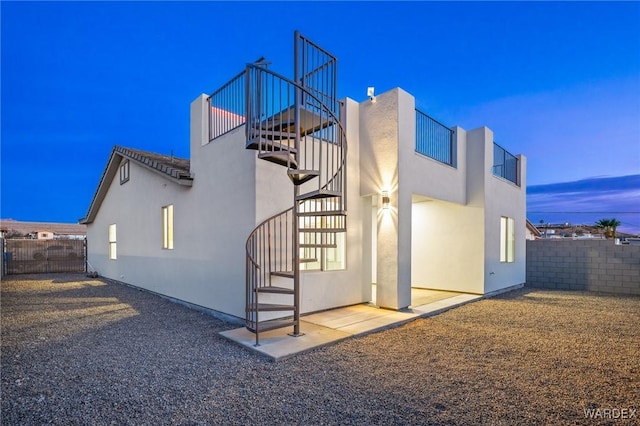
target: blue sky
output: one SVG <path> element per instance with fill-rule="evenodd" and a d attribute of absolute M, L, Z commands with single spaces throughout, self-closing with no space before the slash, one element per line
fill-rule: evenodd
<path fill-rule="evenodd" d="M 276 71 L 291 75 L 293 30 L 297 29 L 339 57 L 339 96 L 364 100 L 367 86 L 375 86 L 377 94 L 399 86 L 415 96 L 419 108 L 443 122 L 469 129 L 487 124 L 494 132 L 496 141 L 513 153 L 528 156 L 528 186 L 551 191 L 543 201 L 539 191 L 529 194 L 529 211 L 582 212 L 577 215 L 544 216 L 544 221 L 579 222 L 586 212 L 640 212 L 637 176 L 640 172 L 640 3 L 411 2 L 287 2 L 283 3 L 163 2 L 1 2 L 1 217 L 21 220 L 74 222 L 85 214 L 114 144 L 188 157 L 189 103 L 201 93 L 211 93 L 240 71 L 246 63 L 265 55 Z M 577 181 L 593 184 L 581 197 L 557 195 L 552 184 Z M 603 178 L 626 176 L 632 187 L 624 191 L 603 191 L 602 184 L 620 184 Z M 640 232 L 640 214 L 625 214 L 622 222 Z"/>

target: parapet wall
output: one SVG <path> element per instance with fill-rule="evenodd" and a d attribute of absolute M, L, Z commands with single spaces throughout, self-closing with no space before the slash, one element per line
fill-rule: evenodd
<path fill-rule="evenodd" d="M 550 240 L 529 240 L 526 245 L 527 249 L 526 286 L 531 287 L 537 287 L 570 290 L 584 290 L 609 293 L 635 295 L 640 295 L 640 246 L 634 245 L 616 245 L 613 240 Z"/>

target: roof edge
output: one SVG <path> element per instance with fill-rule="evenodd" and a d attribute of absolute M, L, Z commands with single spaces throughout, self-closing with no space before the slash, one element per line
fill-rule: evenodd
<path fill-rule="evenodd" d="M 79 224 L 87 225 L 93 222 L 106 195 L 113 179 L 117 173 L 122 158 L 126 158 L 134 161 L 145 168 L 158 174 L 162 177 L 176 184 L 183 186 L 191 187 L 193 183 L 193 178 L 190 174 L 183 171 L 176 167 L 171 167 L 145 156 L 139 152 L 123 147 L 115 145 L 112 150 L 110 156 L 90 205 L 86 217 L 78 219 Z"/>

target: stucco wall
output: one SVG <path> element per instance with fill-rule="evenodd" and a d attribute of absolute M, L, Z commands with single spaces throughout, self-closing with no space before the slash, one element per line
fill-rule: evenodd
<path fill-rule="evenodd" d="M 401 89 L 393 89 L 377 97 L 377 102 L 364 101 L 360 106 L 361 182 L 361 195 L 373 197 L 372 206 L 382 190 L 389 190 L 390 208 L 378 215 L 376 248 L 371 247 L 371 252 L 376 253 L 377 291 L 377 303 L 382 307 L 401 308 L 411 303 L 410 287 L 417 286 L 485 294 L 524 283 L 525 267 L 524 235 L 526 191 L 521 187 L 493 176 L 493 132 L 485 127 L 469 131 L 454 126 L 458 167 L 451 167 L 416 153 L 415 98 Z M 516 223 L 516 259 L 514 263 L 500 263 L 500 216 L 512 217 Z M 526 173 L 526 159 L 522 156 L 521 169 L 523 180 Z"/>
<path fill-rule="evenodd" d="M 483 214 L 479 207 L 470 207 L 436 200 L 420 201 L 413 202 L 412 221 L 412 286 L 416 287 L 483 294 L 484 262 L 480 248 L 483 241 Z"/>
<path fill-rule="evenodd" d="M 375 236 L 375 247 L 371 247 L 371 252 L 375 254 L 377 305 L 395 309 L 408 306 L 411 302 L 412 268 L 412 207 L 414 194 L 460 203 L 464 203 L 466 198 L 465 177 L 465 147 L 458 150 L 458 162 L 462 168 L 456 169 L 415 153 L 416 129 L 415 98 L 400 88 L 396 88 L 378 96 L 375 103 L 367 101 L 360 104 L 360 154 L 361 195 L 370 197 L 368 206 L 380 208 L 379 197 L 382 191 L 388 191 L 390 199 L 389 210 L 380 210 L 377 215 L 377 227 L 371 231 Z M 455 138 L 462 137 L 462 132 Z"/>
<path fill-rule="evenodd" d="M 360 151 L 358 142 L 359 134 L 359 105 L 351 99 L 346 99 L 343 110 L 346 115 L 347 147 L 347 222 L 346 245 L 346 269 L 341 271 L 302 271 L 301 276 L 301 311 L 304 313 L 327 309 L 332 307 L 350 305 L 370 301 L 370 284 L 363 275 L 363 225 L 362 214 L 363 202 L 360 196 L 360 176 L 359 172 L 360 158 Z M 289 206 L 293 202 L 289 198 Z"/>
<path fill-rule="evenodd" d="M 239 317 L 244 317 L 245 303 L 245 243 L 252 230 L 265 219 L 292 206 L 293 202 L 293 185 L 287 176 L 286 168 L 258 159 L 255 151 L 245 149 L 244 127 L 238 128 L 211 142 L 208 138 L 206 95 L 201 95 L 191 104 L 191 172 L 194 179 L 192 187 L 182 187 L 131 161 L 130 181 L 120 186 L 118 175 L 114 178 L 95 219 L 88 227 L 89 261 L 101 275 L 197 305 Z M 347 266 L 344 271 L 320 272 L 303 272 L 301 276 L 301 309 L 302 313 L 369 301 L 370 295 L 362 275 L 362 233 L 359 190 L 358 105 L 352 101 L 346 101 L 346 114 L 351 123 L 348 127 L 348 161 L 348 191 L 350 199 L 347 222 Z M 174 250 L 161 249 L 161 207 L 174 204 Z M 108 228 L 110 223 L 117 224 L 117 260 L 108 259 Z"/>
<path fill-rule="evenodd" d="M 526 286 L 568 290 L 585 290 L 610 293 L 634 295 L 640 295 L 640 246 L 628 245 L 615 245 L 614 240 L 530 240 L 526 242 L 527 257 L 526 280 Z"/>
<path fill-rule="evenodd" d="M 493 164 L 494 136 L 492 130 L 485 127 L 467 131 L 467 151 L 468 173 L 467 178 L 469 206 L 482 208 L 484 224 L 483 240 L 483 252 L 484 264 L 483 269 L 484 293 L 492 293 L 506 288 L 524 284 L 525 280 L 526 258 L 525 241 L 526 223 L 526 157 L 519 156 L 520 186 L 494 175 L 492 170 Z M 515 262 L 509 263 L 500 261 L 500 217 L 514 218 L 515 234 Z"/>
<path fill-rule="evenodd" d="M 93 223 L 88 226 L 88 257 L 92 267 L 104 276 L 198 305 L 240 317 L 244 317 L 245 271 L 245 240 L 256 224 L 256 175 L 255 152 L 244 150 L 244 132 L 241 127 L 210 143 L 204 126 L 206 114 L 206 96 L 201 96 L 192 103 L 191 169 L 194 179 L 192 187 L 182 187 L 131 161 L 130 181 L 120 186 L 118 176 L 113 181 Z M 174 204 L 174 250 L 161 249 L 161 207 L 169 204 Z M 111 222 L 117 225 L 118 260 L 108 260 L 108 226 Z"/>
<path fill-rule="evenodd" d="M 399 252 L 398 221 L 398 139 L 399 135 L 398 110 L 398 88 L 378 96 L 375 103 L 368 101 L 362 102 L 359 107 L 360 149 L 360 195 L 368 197 L 369 207 L 373 204 L 378 206 L 377 199 L 383 190 L 389 191 L 390 209 L 376 216 L 376 247 L 371 250 L 375 253 L 377 292 L 377 303 L 383 307 L 394 308 L 402 307 L 398 296 Z"/>

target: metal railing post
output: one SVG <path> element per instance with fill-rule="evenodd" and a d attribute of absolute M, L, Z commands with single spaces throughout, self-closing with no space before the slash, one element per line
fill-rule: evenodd
<path fill-rule="evenodd" d="M 292 243 L 293 253 L 292 257 L 294 280 L 294 326 L 293 335 L 300 336 L 300 272 L 299 257 L 300 243 L 299 241 L 300 229 L 298 217 L 298 203 L 297 198 L 299 194 L 299 186 L 294 184 L 293 199 L 294 203 L 292 213 L 293 230 L 292 235 L 293 240 Z M 298 165 L 300 154 L 299 150 L 300 138 L 300 126 L 298 125 L 300 116 L 301 92 L 296 85 L 295 90 L 294 108 L 295 138 L 295 146 L 296 151 L 295 156 Z M 297 31 L 294 32 L 294 81 L 298 81 L 300 74 L 299 59 L 298 55 L 299 49 L 300 33 Z"/>

